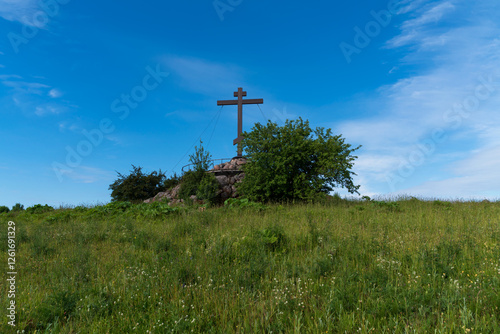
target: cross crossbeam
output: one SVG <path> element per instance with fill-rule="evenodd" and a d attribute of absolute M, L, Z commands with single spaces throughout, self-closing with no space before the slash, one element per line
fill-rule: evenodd
<path fill-rule="evenodd" d="M 242 134 L 242 119 L 243 105 L 254 104 L 263 104 L 263 99 L 242 99 L 247 96 L 247 92 L 240 87 L 237 92 L 234 92 L 234 97 L 239 98 L 236 100 L 221 100 L 217 101 L 217 106 L 234 105 L 238 105 L 238 127 L 237 138 L 233 141 L 233 145 L 238 144 L 237 156 L 240 157 L 242 156 L 242 149 L 240 144 L 243 139 Z"/>

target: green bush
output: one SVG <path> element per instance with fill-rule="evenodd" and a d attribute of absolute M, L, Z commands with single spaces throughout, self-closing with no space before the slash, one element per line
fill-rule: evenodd
<path fill-rule="evenodd" d="M 21 203 L 16 203 L 12 208 L 12 210 L 13 212 L 22 211 L 24 210 L 24 205 L 20 204 Z"/>
<path fill-rule="evenodd" d="M 214 175 L 206 174 L 210 165 L 210 154 L 206 151 L 204 149 L 200 141 L 200 147 L 195 147 L 195 153 L 191 155 L 189 160 L 195 168 L 193 170 L 185 172 L 182 178 L 181 186 L 179 190 L 179 198 L 189 202 L 191 196 L 196 195 L 199 199 L 207 201 L 211 204 L 216 203 L 216 197 L 219 185 Z"/>
<path fill-rule="evenodd" d="M 200 183 L 197 190 L 196 195 L 198 199 L 203 200 L 211 204 L 216 204 L 217 200 L 218 191 L 220 187 L 219 183 L 213 174 L 205 174 Z"/>
<path fill-rule="evenodd" d="M 264 229 L 256 232 L 256 237 L 261 240 L 267 250 L 272 251 L 276 251 L 278 250 L 285 251 L 285 248 L 288 242 L 288 239 L 285 234 L 283 227 L 279 225 L 271 225 Z"/>
<path fill-rule="evenodd" d="M 157 202 L 152 203 L 148 204 L 143 203 L 135 206 L 134 211 L 139 215 L 148 218 L 155 218 L 167 215 L 172 213 L 176 213 L 180 211 L 180 207 L 170 207 L 167 203 Z"/>
<path fill-rule="evenodd" d="M 27 213 L 32 214 L 40 214 L 48 212 L 54 211 L 54 208 L 46 204 L 42 206 L 41 204 L 37 204 L 35 205 L 27 208 L 26 211 Z"/>
<path fill-rule="evenodd" d="M 205 175 L 205 171 L 200 170 L 198 171 L 189 171 L 185 172 L 182 178 L 182 183 L 178 194 L 179 198 L 184 199 L 185 201 L 189 200 L 190 196 L 197 194 L 198 186 Z"/>
<path fill-rule="evenodd" d="M 107 204 L 106 206 L 112 209 L 112 210 L 124 212 L 131 208 L 133 206 L 132 203 L 131 203 L 127 201 L 119 201 L 115 202 L 112 202 Z"/>
<path fill-rule="evenodd" d="M 89 210 L 89 208 L 84 206 L 75 206 L 77 207 L 73 208 L 73 211 L 76 212 L 85 212 Z"/>
<path fill-rule="evenodd" d="M 358 193 L 359 186 L 354 185 L 352 177 L 356 174 L 350 170 L 353 168 L 353 162 L 357 157 L 351 154 L 360 147 L 353 148 L 339 135 L 333 136 L 330 129 L 318 128 L 313 131 L 309 126 L 309 122 L 300 118 L 295 121 L 286 121 L 285 125 L 281 127 L 270 121 L 265 127 L 258 122 L 250 133 L 244 133 L 242 144 L 248 158 L 248 163 L 243 166 L 245 177 L 239 187 L 240 193 L 252 200 L 262 202 L 273 201 L 277 202 L 288 201 L 317 199 L 320 193 L 328 194 L 336 187 L 344 187 L 351 193 Z"/>
<path fill-rule="evenodd" d="M 133 169 L 129 175 L 125 176 L 118 172 L 118 179 L 113 182 L 108 188 L 113 191 L 111 192 L 112 202 L 119 201 L 139 202 L 155 196 L 160 192 L 165 191 L 164 180 L 165 182 L 165 174 L 160 171 L 155 171 L 149 174 L 142 173 L 142 168 L 132 165 Z"/>
<path fill-rule="evenodd" d="M 0 206 L 0 214 L 3 213 L 7 213 L 11 210 L 6 206 Z"/>

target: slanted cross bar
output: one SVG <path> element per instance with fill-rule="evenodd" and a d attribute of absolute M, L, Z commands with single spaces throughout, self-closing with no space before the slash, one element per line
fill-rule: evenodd
<path fill-rule="evenodd" d="M 237 132 L 238 137 L 233 141 L 233 145 L 238 144 L 237 156 L 240 157 L 242 156 L 242 149 L 240 144 L 243 139 L 242 134 L 242 113 L 244 104 L 263 104 L 263 99 L 242 99 L 247 96 L 247 92 L 240 87 L 237 92 L 234 92 L 234 97 L 239 98 L 236 100 L 221 100 L 217 101 L 217 106 L 232 105 L 238 105 L 238 134 Z"/>

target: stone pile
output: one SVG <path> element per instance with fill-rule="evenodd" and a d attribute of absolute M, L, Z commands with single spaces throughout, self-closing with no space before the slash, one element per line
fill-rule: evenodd
<path fill-rule="evenodd" d="M 237 157 L 232 159 L 229 162 L 214 166 L 214 167 L 210 172 L 215 174 L 215 176 L 220 185 L 221 189 L 219 193 L 222 200 L 225 200 L 229 198 L 235 198 L 239 196 L 236 189 L 236 183 L 239 183 L 244 178 L 244 174 L 241 170 L 242 166 L 247 162 L 246 158 L 239 158 Z"/>
<path fill-rule="evenodd" d="M 247 162 L 246 158 L 240 157 L 236 157 L 230 160 L 232 161 L 213 166 L 215 167 L 208 172 L 214 174 L 220 185 L 220 189 L 217 195 L 223 200 L 230 198 L 236 198 L 238 195 L 235 184 L 240 182 L 244 178 L 244 174 L 241 168 Z M 169 204 L 176 204 L 181 203 L 184 201 L 178 198 L 178 194 L 180 189 L 180 185 L 179 185 L 167 191 L 158 193 L 155 197 L 145 200 L 144 203 L 148 203 L 165 200 L 163 199 L 169 200 Z M 191 199 L 196 202 L 197 200 L 196 196 L 191 196 Z"/>
<path fill-rule="evenodd" d="M 176 204 L 181 203 L 184 201 L 182 199 L 178 199 L 178 195 L 180 188 L 180 184 L 173 188 L 168 190 L 167 191 L 158 193 L 157 195 L 152 198 L 145 200 L 144 203 L 150 203 L 164 200 L 169 200 L 169 204 Z"/>

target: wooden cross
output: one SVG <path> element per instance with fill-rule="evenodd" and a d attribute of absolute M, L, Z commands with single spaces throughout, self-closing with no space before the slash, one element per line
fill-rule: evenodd
<path fill-rule="evenodd" d="M 237 154 L 238 158 L 242 156 L 242 149 L 240 144 L 243 139 L 242 134 L 242 113 L 244 104 L 263 104 L 263 99 L 249 99 L 243 100 L 243 97 L 247 96 L 247 92 L 242 90 L 244 89 L 239 87 L 237 92 L 234 92 L 234 97 L 239 98 L 236 100 L 221 100 L 217 101 L 217 106 L 232 105 L 238 105 L 238 134 L 237 132 L 238 137 L 233 141 L 233 145 L 238 144 Z"/>

